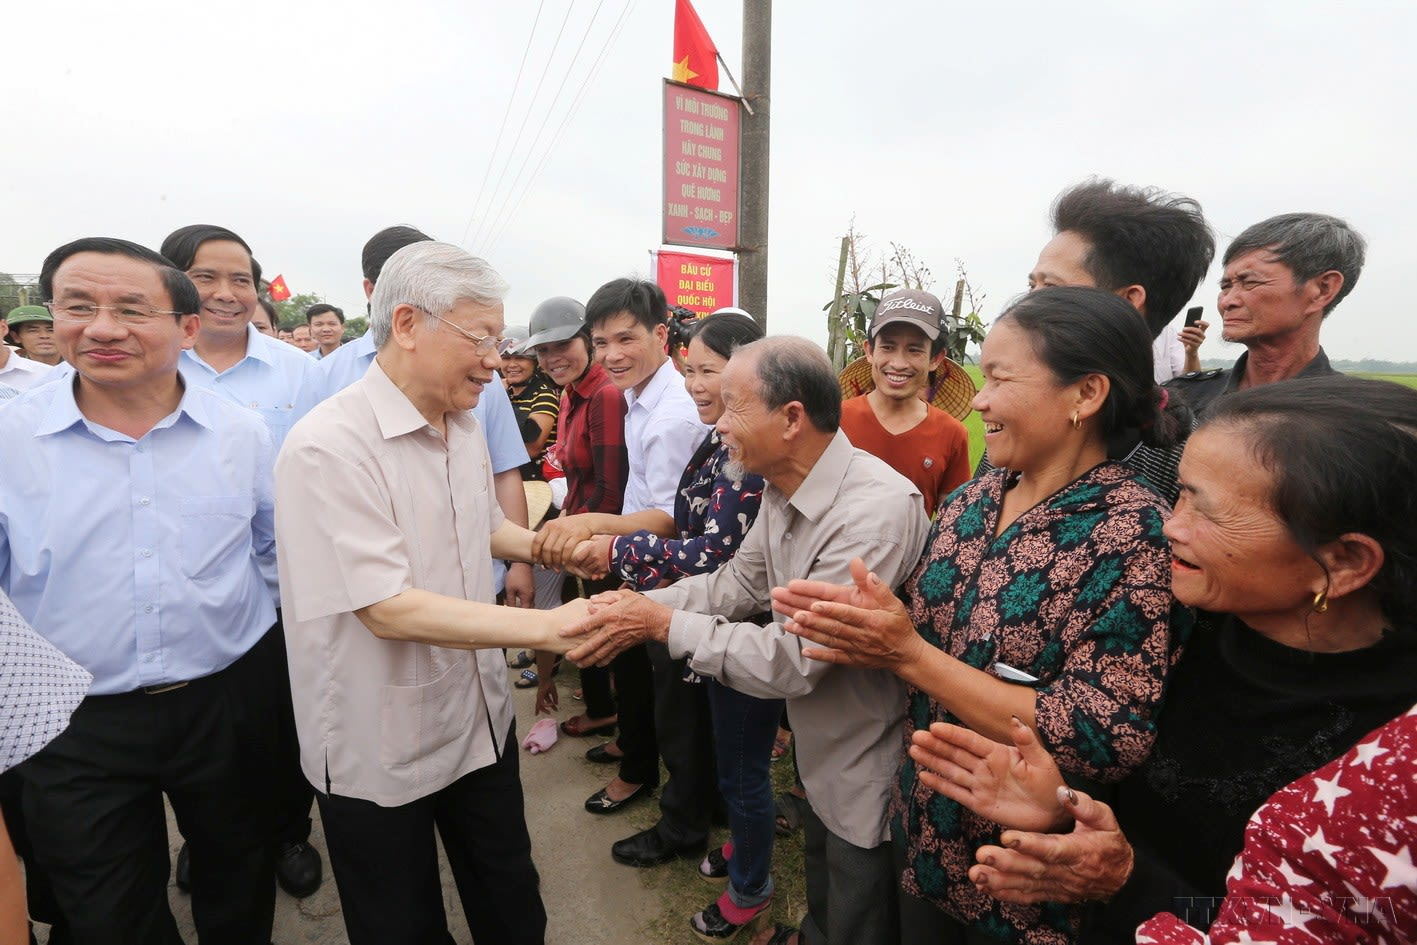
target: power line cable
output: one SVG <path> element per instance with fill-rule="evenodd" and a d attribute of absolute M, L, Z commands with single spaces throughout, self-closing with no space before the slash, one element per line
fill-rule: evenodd
<path fill-rule="evenodd" d="M 473 208 L 463 234 L 461 242 L 465 243 L 473 222 L 477 217 L 477 210 L 481 203 L 491 171 L 497 155 L 510 113 L 512 109 L 546 0 L 541 0 L 524 51 L 514 83 L 493 147 L 489 154 L 487 166 L 477 192 Z"/>
<path fill-rule="evenodd" d="M 572 74 L 606 0 L 599 0 L 556 91 L 519 168 L 497 211 L 492 217 L 492 222 L 486 235 L 490 237 L 498 228 L 524 173 L 531 162 L 532 157 L 551 118 L 567 82 Z"/>
<path fill-rule="evenodd" d="M 517 135 L 509 151 L 506 159 L 492 192 L 492 197 L 488 205 L 489 210 L 495 201 L 510 164 L 516 153 L 526 126 L 535 107 L 536 101 L 549 71 L 574 6 L 574 0 L 568 3 L 565 16 L 559 28 L 549 54 L 518 130 Z M 484 218 L 478 222 L 477 228 L 474 232 L 472 245 L 476 245 L 482 233 Z"/>
<path fill-rule="evenodd" d="M 577 113 L 585 95 L 593 83 L 594 79 L 638 0 L 627 0 L 626 6 L 617 20 L 599 54 L 566 114 L 554 133 L 546 149 L 501 227 L 488 245 L 489 252 L 499 244 L 535 182 L 553 154 L 562 135 Z"/>

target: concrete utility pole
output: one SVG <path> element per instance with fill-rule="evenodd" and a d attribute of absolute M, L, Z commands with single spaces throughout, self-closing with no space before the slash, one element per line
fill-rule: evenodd
<path fill-rule="evenodd" d="M 743 0 L 743 95 L 754 113 L 742 115 L 741 153 L 742 168 L 739 241 L 739 305 L 753 316 L 766 331 L 767 315 L 769 192 L 769 157 L 771 42 L 771 0 Z"/>

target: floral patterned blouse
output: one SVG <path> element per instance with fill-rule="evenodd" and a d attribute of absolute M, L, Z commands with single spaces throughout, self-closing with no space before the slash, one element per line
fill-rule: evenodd
<path fill-rule="evenodd" d="M 948 496 L 933 526 L 924 557 L 901 591 L 909 613 L 921 636 L 959 660 L 992 675 L 996 661 L 1037 677 L 1036 724 L 1042 741 L 1071 779 L 1114 782 L 1140 763 L 1150 750 L 1165 680 L 1190 622 L 1189 611 L 1174 602 L 1170 586 L 1170 549 L 1161 529 L 1169 513 L 1164 501 L 1119 463 L 1106 461 L 1022 515 L 995 538 L 1004 493 L 1013 483 L 1007 470 L 993 470 Z M 906 753 L 892 801 L 892 836 L 907 852 L 902 888 L 1000 941 L 1055 944 L 1073 940 L 1077 908 L 1058 904 L 1023 906 L 1002 903 L 975 888 L 966 876 L 979 846 L 998 842 L 999 826 L 919 784 L 914 763 Z M 911 687 L 904 737 L 934 721 L 961 722 L 927 694 Z"/>
<path fill-rule="evenodd" d="M 674 519 L 681 538 L 666 540 L 646 530 L 614 538 L 611 547 L 611 573 L 640 592 L 686 576 L 715 571 L 734 554 L 758 514 L 764 486 L 763 477 L 750 473 L 731 474 L 728 470 L 728 454 L 716 431 L 709 434 L 693 455 L 682 477 L 676 498 Z"/>

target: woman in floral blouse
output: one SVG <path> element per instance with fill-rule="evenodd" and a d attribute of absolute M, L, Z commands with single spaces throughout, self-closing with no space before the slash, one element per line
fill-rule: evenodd
<path fill-rule="evenodd" d="M 1108 439 L 1126 429 L 1140 429 L 1149 445 L 1169 446 L 1190 428 L 1188 415 L 1153 384 L 1147 331 L 1134 309 L 1120 298 L 1095 289 L 1053 288 L 1030 292 L 999 317 L 983 345 L 981 363 L 986 382 L 973 402 L 984 422 L 991 472 L 957 490 L 942 504 L 921 562 L 896 599 L 863 569 L 853 589 L 798 581 L 775 592 L 775 605 L 791 617 L 787 628 L 826 648 L 805 650 L 807 656 L 852 665 L 890 668 L 909 684 L 905 737 L 937 720 L 961 724 L 1006 743 L 1011 716 L 1034 728 L 1068 774 L 1082 784 L 1118 780 L 1144 759 L 1151 746 L 1164 684 L 1190 617 L 1172 598 L 1169 546 L 1161 531 L 1169 510 L 1157 494 L 1107 454 Z M 902 942 L 1017 941 L 1058 944 L 1072 939 L 1078 916 L 1072 906 L 1012 906 L 993 900 L 967 880 L 976 847 L 997 842 L 999 826 L 921 785 L 909 755 L 903 755 L 892 812 L 893 840 L 901 872 Z"/>
<path fill-rule="evenodd" d="M 702 681 L 710 706 L 720 790 L 728 805 L 732 840 L 709 854 L 699 869 L 707 880 L 729 879 L 728 890 L 690 920 L 698 933 L 710 939 L 727 939 L 769 905 L 773 890 L 769 869 L 774 839 L 774 809 L 769 769 L 770 754 L 784 703 L 780 699 L 766 700 L 745 695 L 706 677 Z M 636 591 L 648 590 L 690 575 L 715 571 L 732 557 L 758 513 L 764 486 L 762 477 L 735 467 L 716 432 L 711 431 L 692 457 L 682 477 L 674 510 L 678 538 L 663 538 L 647 530 L 619 537 L 603 535 L 582 543 L 574 557 L 584 566 L 600 565 Z M 682 361 L 686 385 L 705 424 L 715 425 L 723 412 L 718 380 L 734 348 L 762 337 L 762 329 L 745 313 L 719 312 L 696 324 Z"/>

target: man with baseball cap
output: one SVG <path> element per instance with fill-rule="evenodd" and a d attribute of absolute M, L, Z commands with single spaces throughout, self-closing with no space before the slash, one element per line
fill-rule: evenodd
<path fill-rule="evenodd" d="M 939 298 L 923 290 L 903 289 L 888 294 L 876 308 L 867 334 L 866 355 L 874 387 L 866 393 L 842 402 L 841 428 L 853 445 L 877 456 L 915 484 L 922 494 L 927 515 L 933 515 L 940 500 L 970 478 L 967 433 L 960 422 L 922 397 L 932 373 L 943 365 L 947 338 L 941 329 L 943 310 Z"/>
<path fill-rule="evenodd" d="M 17 390 L 25 390 L 37 384 L 60 359 L 53 338 L 53 322 L 50 313 L 41 306 L 25 305 L 11 310 L 0 327 L 0 338 L 8 332 L 21 347 L 17 352 L 5 345 L 0 343 L 0 383 Z M 52 352 L 53 361 L 35 357 L 26 345 L 26 341 L 37 350 Z M 26 330 L 22 326 L 44 326 Z"/>

